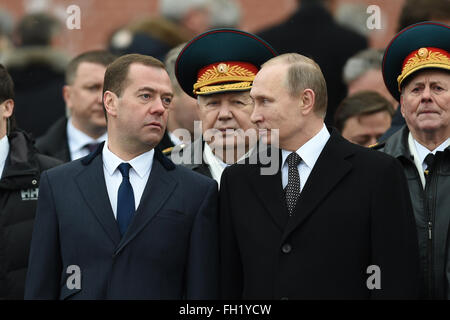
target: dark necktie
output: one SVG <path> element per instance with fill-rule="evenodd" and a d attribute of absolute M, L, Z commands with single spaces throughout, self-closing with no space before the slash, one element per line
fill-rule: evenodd
<path fill-rule="evenodd" d="M 432 169 L 435 159 L 435 155 L 434 155 L 431 153 L 430 153 L 425 157 L 424 161 L 427 166 L 426 170 L 424 171 L 426 176 L 427 176 L 431 173 Z"/>
<path fill-rule="evenodd" d="M 288 183 L 285 189 L 285 193 L 287 208 L 288 208 L 289 216 L 291 216 L 295 207 L 298 198 L 300 194 L 300 181 L 298 169 L 298 166 L 302 160 L 300 156 L 295 152 L 290 153 L 287 158 L 288 168 Z"/>
<path fill-rule="evenodd" d="M 122 175 L 123 179 L 118 191 L 117 210 L 117 219 L 119 226 L 120 231 L 122 235 L 124 235 L 129 225 L 135 211 L 135 203 L 133 189 L 129 179 L 129 172 L 131 165 L 127 163 L 121 163 L 118 168 Z"/>
<path fill-rule="evenodd" d="M 91 153 L 96 150 L 97 146 L 98 148 L 99 143 L 91 143 L 84 145 L 83 149 L 84 148 L 86 149 L 90 152 L 88 153 Z"/>

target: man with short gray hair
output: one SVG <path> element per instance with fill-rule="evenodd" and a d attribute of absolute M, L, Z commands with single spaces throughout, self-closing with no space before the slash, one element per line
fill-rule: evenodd
<path fill-rule="evenodd" d="M 340 136 L 335 130 L 324 125 L 327 96 L 325 81 L 319 66 L 311 59 L 295 53 L 289 53 L 274 58 L 265 63 L 255 77 L 250 95 L 255 103 L 251 119 L 260 130 L 262 143 L 280 146 L 271 154 L 271 161 L 281 162 L 275 175 L 264 175 L 261 170 L 268 164 L 239 164 L 226 168 L 222 176 L 220 191 L 220 211 L 222 278 L 222 296 L 226 299 L 400 299 L 417 297 L 418 271 L 418 253 L 411 205 L 406 180 L 399 163 L 392 158 L 352 144 Z"/>

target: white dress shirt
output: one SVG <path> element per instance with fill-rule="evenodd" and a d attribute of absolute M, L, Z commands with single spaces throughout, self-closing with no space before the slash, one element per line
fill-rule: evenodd
<path fill-rule="evenodd" d="M 121 159 L 109 150 L 107 140 L 104 145 L 102 153 L 103 159 L 103 166 L 105 179 L 107 190 L 114 216 L 117 218 L 117 206 L 118 190 L 122 181 L 122 175 L 118 169 L 118 166 L 122 163 L 129 163 L 131 166 L 129 173 L 129 177 L 133 190 L 135 202 L 135 209 L 137 210 L 150 174 L 153 162 L 154 153 L 154 149 L 151 150 L 129 161 L 125 161 Z"/>
<path fill-rule="evenodd" d="M 7 136 L 5 135 L 4 137 L 0 139 L 0 179 L 2 176 L 6 160 L 8 156 L 9 150 L 9 141 Z"/>
<path fill-rule="evenodd" d="M 425 157 L 430 153 L 435 154 L 439 151 L 444 151 L 450 144 L 450 138 L 449 138 L 436 148 L 431 151 L 424 146 L 420 144 L 417 140 L 413 138 L 413 137 L 410 131 L 408 138 L 408 143 L 410 151 L 412 155 L 422 183 L 423 188 L 425 188 L 426 179 L 425 178 L 424 172 L 427 168 L 427 164 L 424 161 Z"/>
<path fill-rule="evenodd" d="M 325 125 L 324 125 L 322 129 L 312 138 L 297 150 L 296 153 L 303 159 L 298 166 L 298 169 L 300 177 L 300 191 L 302 191 L 311 172 L 315 164 L 323 149 L 330 137 L 330 135 Z M 284 190 L 288 183 L 288 165 L 286 161 L 287 157 L 293 151 L 282 150 L 282 186 Z"/>
<path fill-rule="evenodd" d="M 74 127 L 72 123 L 72 119 L 69 117 L 67 124 L 67 132 L 69 151 L 70 149 L 71 160 L 75 160 L 83 157 L 89 154 L 89 150 L 83 147 L 87 144 L 96 143 L 101 143 L 107 139 L 107 133 L 106 133 L 97 139 L 94 139 L 83 132 Z"/>
<path fill-rule="evenodd" d="M 183 143 L 179 138 L 170 132 L 168 130 L 168 135 L 170 139 L 174 145 L 174 146 L 179 145 Z"/>
<path fill-rule="evenodd" d="M 215 156 L 212 151 L 210 147 L 207 143 L 204 143 L 204 160 L 208 165 L 213 179 L 217 182 L 220 188 L 220 184 L 221 176 L 223 172 L 228 165 Z"/>

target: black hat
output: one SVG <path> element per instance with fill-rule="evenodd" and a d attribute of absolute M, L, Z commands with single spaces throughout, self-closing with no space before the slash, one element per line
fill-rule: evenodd
<path fill-rule="evenodd" d="M 435 22 L 422 22 L 410 26 L 402 30 L 393 38 L 385 51 L 383 60 L 382 69 L 385 84 L 394 98 L 400 101 L 400 94 L 401 86 L 407 78 L 417 71 L 428 68 L 434 68 L 450 70 L 450 27 L 444 24 Z"/>
<path fill-rule="evenodd" d="M 196 37 L 187 44 L 180 53 L 175 64 L 175 74 L 182 89 L 190 96 L 213 94 L 222 92 L 250 90 L 254 78 L 263 63 L 277 55 L 276 51 L 266 42 L 257 36 L 237 29 L 215 29 L 206 32 Z"/>

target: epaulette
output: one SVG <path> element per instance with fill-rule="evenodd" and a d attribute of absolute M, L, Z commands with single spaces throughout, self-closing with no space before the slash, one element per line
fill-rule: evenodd
<path fill-rule="evenodd" d="M 175 146 L 171 146 L 173 147 L 169 147 L 163 150 L 162 149 L 162 153 L 166 156 L 171 154 L 175 147 Z M 177 145 L 177 150 L 179 151 L 186 147 L 188 145 L 184 143 Z"/>
<path fill-rule="evenodd" d="M 369 146 L 369 148 L 376 150 L 382 149 L 385 145 L 385 142 L 378 142 L 374 144 Z"/>
<path fill-rule="evenodd" d="M 162 151 L 163 154 L 166 155 L 170 154 L 174 148 L 173 146 L 171 147 L 169 147 L 163 150 Z"/>

